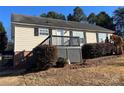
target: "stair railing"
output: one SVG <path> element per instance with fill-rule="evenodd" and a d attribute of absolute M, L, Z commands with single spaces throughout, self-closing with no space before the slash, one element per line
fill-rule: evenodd
<path fill-rule="evenodd" d="M 35 47 L 35 48 L 41 45 L 45 42 L 50 38 L 51 38 L 51 35 L 48 36 L 48 37 Z M 24 61 L 27 61 L 27 59 L 33 52 L 33 50 L 31 51 L 24 57 Z"/>

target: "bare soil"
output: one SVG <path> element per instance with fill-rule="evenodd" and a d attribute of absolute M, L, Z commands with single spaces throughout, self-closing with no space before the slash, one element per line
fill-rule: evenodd
<path fill-rule="evenodd" d="M 87 64 L 86 66 L 82 65 L 82 66 L 77 64 L 69 65 L 68 65 L 63 68 L 50 68 L 49 70 L 36 72 L 34 74 L 34 72 L 22 75 L 14 76 L 12 76 L 0 77 L 0 85 L 22 85 L 35 86 L 39 85 L 44 86 L 64 85 L 68 86 L 69 85 L 73 86 L 86 85 L 90 86 L 92 85 L 96 86 L 103 85 L 101 86 L 108 85 L 124 85 L 124 55 L 122 56 L 116 57 L 108 59 L 104 59 L 103 57 L 99 63 L 95 63 L 94 59 L 93 62 L 95 64 L 89 65 L 89 63 L 93 60 L 88 60 Z"/>

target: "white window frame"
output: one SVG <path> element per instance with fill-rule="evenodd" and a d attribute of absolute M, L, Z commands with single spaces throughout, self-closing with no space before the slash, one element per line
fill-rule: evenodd
<path fill-rule="evenodd" d="M 72 31 L 73 37 L 79 37 L 80 41 L 80 45 L 82 45 L 86 42 L 84 42 L 85 37 L 84 36 L 84 32 L 82 31 Z M 79 35 L 79 33 L 80 33 L 80 34 Z"/>
<path fill-rule="evenodd" d="M 106 36 L 107 38 L 107 33 L 98 33 L 98 39 L 99 43 L 104 42 L 105 42 Z M 105 34 L 105 37 L 102 37 L 104 36 Z M 101 36 L 101 35 L 102 35 L 102 36 Z"/>
<path fill-rule="evenodd" d="M 38 28 L 38 35 L 40 36 L 45 35 L 49 35 L 49 29 L 45 28 Z"/>

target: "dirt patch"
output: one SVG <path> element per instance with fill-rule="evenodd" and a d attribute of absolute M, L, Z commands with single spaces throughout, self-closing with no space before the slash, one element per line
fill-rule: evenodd
<path fill-rule="evenodd" d="M 19 85 L 23 85 L 21 83 L 21 78 L 23 77 L 19 76 L 15 76 L 11 77 L 0 77 L 0 86 L 11 86 L 15 85 L 15 86 Z"/>

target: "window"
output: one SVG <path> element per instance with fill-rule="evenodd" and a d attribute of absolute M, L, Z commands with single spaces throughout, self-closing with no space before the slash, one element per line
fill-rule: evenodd
<path fill-rule="evenodd" d="M 107 36 L 107 34 L 105 33 L 98 33 L 98 41 L 101 42 L 105 42 L 105 40 Z"/>
<path fill-rule="evenodd" d="M 38 29 L 39 35 L 39 36 L 42 35 L 49 35 L 49 30 L 45 28 L 40 28 Z"/>
<path fill-rule="evenodd" d="M 61 34 L 63 30 L 57 29 L 53 29 L 52 31 L 52 35 L 63 36 Z"/>
<path fill-rule="evenodd" d="M 53 30 L 52 31 L 52 35 L 63 36 L 69 36 L 70 34 L 68 33 L 70 32 L 62 29 L 55 29 Z"/>
<path fill-rule="evenodd" d="M 73 36 L 75 37 L 79 37 L 80 39 L 80 45 L 83 45 L 84 41 L 84 32 L 77 31 L 73 31 Z"/>
<path fill-rule="evenodd" d="M 48 35 L 49 35 L 49 29 L 45 28 L 34 28 L 34 36 L 35 36 Z"/>
<path fill-rule="evenodd" d="M 63 29 L 53 29 L 52 31 L 52 35 L 56 35 L 53 37 L 52 38 L 52 43 L 56 45 L 69 45 L 69 39 L 71 38 L 67 37 L 63 37 L 65 36 L 69 36 L 70 35 L 69 31 L 67 31 Z"/>

